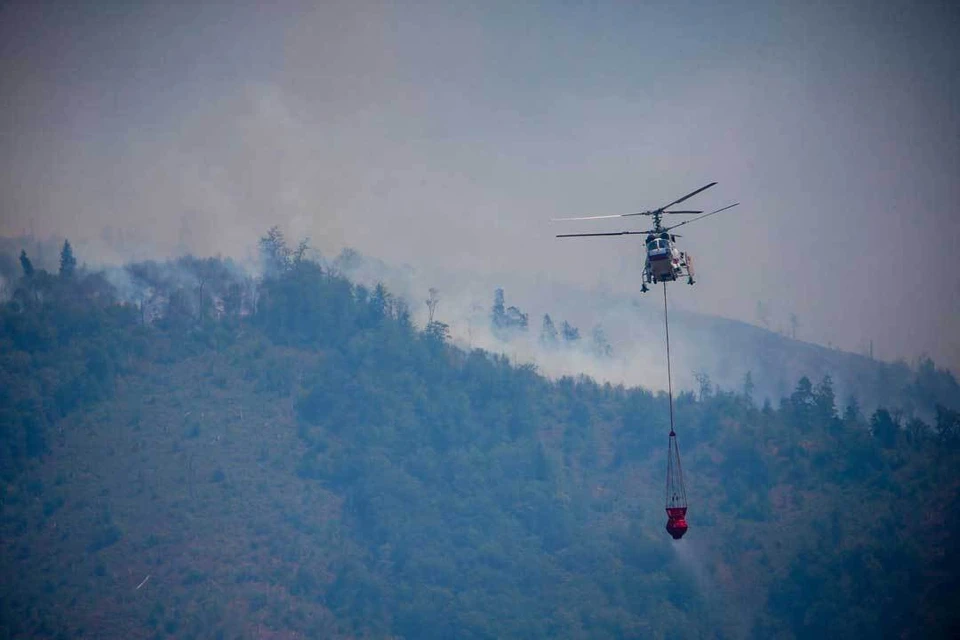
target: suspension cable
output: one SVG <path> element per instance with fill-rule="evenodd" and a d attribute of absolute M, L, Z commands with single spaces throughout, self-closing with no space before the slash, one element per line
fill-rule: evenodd
<path fill-rule="evenodd" d="M 668 392 L 670 416 L 670 436 L 674 436 L 674 416 L 672 390 L 672 380 L 670 350 L 669 329 L 667 305 L 667 297 L 666 280 L 662 284 L 663 288 L 664 306 L 664 315 L 666 339 L 666 346 L 668 373 Z"/>

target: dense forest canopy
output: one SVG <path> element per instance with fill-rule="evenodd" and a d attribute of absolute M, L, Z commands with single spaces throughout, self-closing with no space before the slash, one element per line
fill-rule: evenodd
<path fill-rule="evenodd" d="M 953 376 L 926 360 L 908 374 L 910 406 L 889 405 L 864 414 L 856 398 L 838 400 L 831 377 L 802 378 L 780 402 L 755 402 L 751 375 L 738 390 L 719 390 L 705 377 L 676 400 L 677 422 L 688 480 L 691 531 L 677 544 L 664 533 L 663 482 L 668 416 L 666 395 L 575 377 L 550 378 L 493 352 L 456 348 L 440 319 L 418 328 L 407 303 L 382 286 L 357 285 L 272 229 L 260 242 L 265 272 L 255 279 L 227 259 L 186 257 L 100 273 L 84 268 L 65 242 L 57 274 L 33 265 L 27 253 L 3 261 L 9 296 L 0 309 L 0 567 L 6 579 L 0 587 L 0 637 L 632 637 L 679 638 L 948 637 L 959 632 L 960 419 Z M 490 319 L 502 336 L 533 329 L 548 344 L 573 343 L 576 327 L 545 318 L 531 329 L 522 309 L 506 305 L 502 291 L 494 295 Z M 592 342 L 606 352 L 606 337 L 593 333 Z"/>

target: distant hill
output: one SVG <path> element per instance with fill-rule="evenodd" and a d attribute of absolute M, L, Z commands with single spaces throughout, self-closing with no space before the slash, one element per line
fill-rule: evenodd
<path fill-rule="evenodd" d="M 489 332 L 489 321 L 495 288 L 505 285 L 498 276 L 479 276 L 451 271 L 425 273 L 409 267 L 395 267 L 348 250 L 328 265 L 368 287 L 382 281 L 408 303 L 420 321 L 426 323 L 426 300 L 430 286 L 440 289 L 437 317 L 447 323 L 457 345 L 507 353 L 520 362 L 535 362 L 544 373 L 555 376 L 587 372 L 598 380 L 657 389 L 666 389 L 662 299 L 657 295 L 626 297 L 608 292 L 588 290 L 513 273 L 505 292 L 508 302 L 529 315 L 528 331 L 510 336 L 508 341 Z M 742 390 L 745 375 L 750 372 L 756 397 L 774 402 L 791 392 L 797 380 L 804 376 L 816 381 L 831 375 L 839 401 L 846 403 L 853 397 L 865 411 L 892 404 L 929 421 L 934 418 L 933 408 L 937 403 L 960 410 L 960 386 L 952 372 L 936 365 L 935 357 L 923 356 L 911 364 L 901 361 L 892 363 L 799 340 L 740 321 L 670 309 L 671 337 L 674 360 L 674 383 L 685 389 L 698 389 L 704 376 L 725 390 Z M 540 347 L 539 338 L 543 314 L 549 314 L 556 323 L 567 319 L 582 331 L 581 349 L 550 353 Z M 601 327 L 613 350 L 610 358 L 591 357 L 591 329 Z"/>
<path fill-rule="evenodd" d="M 960 631 L 959 477 L 960 415 L 945 405 L 920 406 L 923 391 L 913 390 L 913 417 L 893 403 L 874 413 L 839 403 L 831 380 L 797 378 L 784 395 L 763 407 L 755 389 L 702 386 L 677 398 L 677 421 L 691 504 L 689 534 L 676 544 L 664 532 L 663 490 L 668 414 L 666 395 L 574 376 L 552 378 L 489 351 L 454 346 L 446 323 L 419 324 L 407 303 L 382 286 L 358 285 L 275 238 L 263 245 L 267 275 L 257 282 L 225 260 L 192 258 L 127 266 L 121 273 L 17 276 L 0 311 L 0 413 L 3 492 L 0 504 L 0 572 L 15 579 L 0 581 L 0 637 L 408 637 L 637 637 L 670 638 L 950 637 Z M 730 324 L 728 341 L 770 362 L 830 360 L 828 350 L 781 352 L 783 340 Z M 693 335 L 698 318 L 682 318 Z"/>

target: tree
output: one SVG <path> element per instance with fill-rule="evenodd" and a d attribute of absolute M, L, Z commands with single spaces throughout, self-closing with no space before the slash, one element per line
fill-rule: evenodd
<path fill-rule="evenodd" d="M 425 302 L 428 308 L 428 325 L 434 323 L 434 316 L 436 308 L 439 302 L 438 289 L 432 287 L 428 289 L 429 297 Z"/>
<path fill-rule="evenodd" d="M 499 329 L 505 327 L 505 320 L 506 316 L 504 298 L 504 292 L 502 288 L 498 288 L 495 290 L 494 301 L 491 311 L 491 321 L 494 329 Z"/>
<path fill-rule="evenodd" d="M 799 323 L 797 317 L 795 313 L 789 313 L 789 320 L 791 327 L 791 337 L 795 340 L 797 336 L 797 330 Z"/>
<path fill-rule="evenodd" d="M 505 309 L 504 295 L 502 287 L 495 290 L 494 303 L 491 312 L 491 321 L 494 334 L 502 340 L 509 339 L 515 331 L 526 331 L 528 327 L 528 315 L 523 313 L 517 306 L 511 306 Z"/>
<path fill-rule="evenodd" d="M 449 326 L 445 323 L 437 321 L 430 321 L 424 331 L 425 335 L 430 339 L 441 343 L 446 342 L 449 338 Z"/>
<path fill-rule="evenodd" d="M 259 243 L 261 255 L 264 265 L 264 270 L 267 275 L 275 275 L 287 271 L 291 267 L 292 253 L 281 230 L 275 225 L 269 229 L 266 235 L 260 238 Z"/>
<path fill-rule="evenodd" d="M 22 250 L 19 258 L 23 272 L 24 276 L 28 277 L 32 276 L 34 272 L 34 268 L 31 261 L 30 261 L 25 252 L 25 250 Z"/>
<path fill-rule="evenodd" d="M 951 447 L 956 446 L 960 441 L 960 411 L 954 411 L 938 404 L 936 407 L 936 422 L 935 429 L 939 440 L 941 444 Z"/>
<path fill-rule="evenodd" d="M 881 408 L 876 410 L 871 419 L 871 433 L 880 443 L 882 447 L 887 448 L 895 447 L 897 434 L 899 428 L 888 410 Z"/>
<path fill-rule="evenodd" d="M 580 340 L 580 336 L 579 329 L 571 325 L 567 321 L 563 321 L 561 328 L 561 335 L 564 342 L 570 345 Z"/>
<path fill-rule="evenodd" d="M 916 446 L 923 442 L 930 432 L 930 427 L 924 422 L 917 418 L 912 418 L 906 426 L 905 431 L 909 443 Z"/>
<path fill-rule="evenodd" d="M 742 391 L 744 397 L 748 400 L 752 402 L 755 385 L 752 378 L 752 372 L 748 370 L 744 376 L 743 380 Z"/>
<path fill-rule="evenodd" d="M 378 282 L 369 301 L 370 308 L 373 314 L 374 322 L 378 322 L 383 318 L 391 314 L 391 301 L 392 297 L 383 284 Z"/>
<path fill-rule="evenodd" d="M 549 314 L 545 314 L 543 318 L 542 326 L 539 340 L 541 345 L 546 348 L 555 348 L 558 342 L 558 334 L 555 326 Z"/>
<path fill-rule="evenodd" d="M 65 240 L 60 255 L 60 268 L 59 273 L 61 278 L 69 278 L 73 276 L 75 271 L 77 262 L 72 250 L 69 240 Z"/>
<path fill-rule="evenodd" d="M 193 322 L 193 311 L 191 302 L 186 290 L 179 288 L 170 293 L 162 317 L 161 324 L 164 328 L 177 332 L 186 331 Z"/>
<path fill-rule="evenodd" d="M 300 241 L 296 249 L 290 252 L 289 268 L 298 269 L 308 260 L 307 255 L 310 249 L 309 242 L 309 238 L 305 238 Z"/>
<path fill-rule="evenodd" d="M 359 268 L 363 262 L 362 256 L 356 251 L 350 248 L 344 248 L 334 261 L 333 268 L 342 275 L 346 274 Z"/>
<path fill-rule="evenodd" d="M 594 355 L 601 358 L 608 358 L 612 357 L 612 348 L 608 341 L 605 333 L 600 325 L 596 325 L 593 329 L 592 334 L 592 345 L 591 345 Z"/>
<path fill-rule="evenodd" d="M 811 425 L 811 420 L 814 407 L 814 396 L 811 382 L 808 377 L 803 376 L 799 381 L 796 389 L 790 398 L 789 402 L 790 412 L 793 419 L 794 425 L 802 429 L 808 429 Z"/>
<path fill-rule="evenodd" d="M 517 306 L 509 306 L 506 311 L 506 322 L 508 327 L 515 330 L 526 331 L 528 327 L 528 314 L 523 313 Z"/>
<path fill-rule="evenodd" d="M 409 305 L 401 298 L 397 298 L 392 300 L 392 314 L 399 327 L 406 331 L 410 330 L 412 326 Z"/>
<path fill-rule="evenodd" d="M 860 419 L 861 415 L 861 409 L 858 400 L 855 395 L 850 395 L 847 401 L 847 404 L 843 414 L 843 421 L 849 425 L 857 423 Z"/>
<path fill-rule="evenodd" d="M 702 402 L 709 398 L 712 393 L 712 385 L 710 376 L 706 372 L 700 371 L 693 374 L 698 384 L 699 400 Z"/>
<path fill-rule="evenodd" d="M 836 418 L 835 394 L 833 390 L 831 377 L 828 373 L 817 386 L 814 392 L 814 405 L 816 418 L 820 421 L 827 422 Z"/>
<path fill-rule="evenodd" d="M 223 297 L 223 307 L 224 315 L 227 319 L 232 320 L 239 319 L 242 309 L 243 291 L 241 283 L 231 283 L 228 287 Z"/>

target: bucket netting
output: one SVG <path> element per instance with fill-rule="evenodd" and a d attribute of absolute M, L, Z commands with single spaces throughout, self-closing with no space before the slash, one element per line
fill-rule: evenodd
<path fill-rule="evenodd" d="M 687 530 L 685 516 L 687 509 L 687 502 L 678 447 L 675 433 L 672 429 L 669 435 L 667 475 L 666 482 L 665 505 L 668 518 L 666 529 L 675 539 L 679 539 Z"/>

